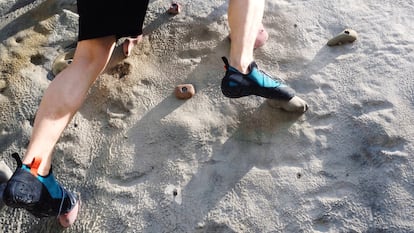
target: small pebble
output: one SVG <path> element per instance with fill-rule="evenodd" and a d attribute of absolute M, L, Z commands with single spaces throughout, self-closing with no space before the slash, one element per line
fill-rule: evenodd
<path fill-rule="evenodd" d="M 354 42 L 357 38 L 357 32 L 351 29 L 346 29 L 340 33 L 333 38 L 328 41 L 327 44 L 329 46 L 335 46 Z"/>
<path fill-rule="evenodd" d="M 181 11 L 181 5 L 175 2 L 173 2 L 170 7 L 167 11 L 170 15 L 171 14 L 175 15 L 180 13 Z"/>
<path fill-rule="evenodd" d="M 177 85 L 175 89 L 175 96 L 179 99 L 188 99 L 194 96 L 195 94 L 195 89 L 193 85 L 191 84 L 180 84 L 182 85 Z"/>

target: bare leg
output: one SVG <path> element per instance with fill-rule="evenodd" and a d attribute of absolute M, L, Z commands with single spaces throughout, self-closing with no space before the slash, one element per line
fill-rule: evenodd
<path fill-rule="evenodd" d="M 247 73 L 249 64 L 253 61 L 253 54 L 254 46 L 257 35 L 258 34 L 250 32 L 258 32 L 259 30 L 263 15 L 265 0 L 230 0 L 228 12 L 228 18 L 232 39 L 230 53 L 230 65 L 243 73 Z"/>
<path fill-rule="evenodd" d="M 259 27 L 259 30 L 257 34 L 254 46 L 254 49 L 260 48 L 260 47 L 264 46 L 264 45 L 268 39 L 269 36 L 263 24 L 261 23 Z M 231 36 L 229 33 L 229 39 L 231 42 Z"/>
<path fill-rule="evenodd" d="M 258 69 L 257 65 L 254 61 L 253 52 L 258 34 L 253 32 L 259 32 L 260 35 L 262 27 L 261 23 L 263 16 L 265 0 L 230 0 L 228 11 L 228 21 L 231 32 L 230 62 L 223 57 L 226 67 L 226 74 L 222 80 L 221 88 L 224 95 L 231 98 L 238 98 L 251 95 L 261 96 L 272 101 L 271 107 L 279 107 L 287 111 L 303 113 L 308 110 L 308 106 L 305 101 L 295 95 L 294 90 L 283 83 Z"/>
<path fill-rule="evenodd" d="M 90 87 L 105 67 L 108 62 L 113 50 L 115 43 L 115 37 L 111 36 L 102 38 L 80 41 L 78 44 L 73 61 L 70 65 L 55 78 L 45 92 L 38 110 L 35 121 L 32 136 L 23 163 L 27 165 L 31 164 L 35 157 L 41 160 L 38 170 L 39 175 L 45 176 L 49 174 L 52 158 L 52 151 L 61 134 L 76 112 L 83 103 L 88 91 Z"/>

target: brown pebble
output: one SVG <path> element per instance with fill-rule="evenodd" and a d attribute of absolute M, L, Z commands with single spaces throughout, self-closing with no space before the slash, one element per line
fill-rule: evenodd
<path fill-rule="evenodd" d="M 167 11 L 170 15 L 171 14 L 175 15 L 180 13 L 181 11 L 181 5 L 175 2 L 173 2 L 170 7 Z"/>
<path fill-rule="evenodd" d="M 180 84 L 182 85 L 177 85 L 175 89 L 175 96 L 179 99 L 188 99 L 194 96 L 195 94 L 195 89 L 193 85 L 191 84 Z"/>

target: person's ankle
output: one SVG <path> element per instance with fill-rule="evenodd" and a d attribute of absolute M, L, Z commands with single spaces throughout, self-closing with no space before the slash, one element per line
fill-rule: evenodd
<path fill-rule="evenodd" d="M 44 177 L 48 176 L 50 172 L 50 168 L 48 169 L 38 167 L 40 168 L 37 170 L 37 174 Z"/>
<path fill-rule="evenodd" d="M 250 71 L 249 67 L 250 63 L 246 66 L 247 65 L 241 65 L 240 63 L 236 64 L 229 63 L 231 64 L 229 65 L 241 73 L 245 75 L 249 73 Z"/>
<path fill-rule="evenodd" d="M 240 60 L 234 59 L 232 60 L 230 57 L 229 65 L 234 68 L 238 70 L 240 73 L 244 74 L 248 74 L 250 71 L 250 65 L 253 61 L 253 59 L 244 59 Z"/>

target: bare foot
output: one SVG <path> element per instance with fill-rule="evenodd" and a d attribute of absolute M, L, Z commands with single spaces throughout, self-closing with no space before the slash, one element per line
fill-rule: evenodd
<path fill-rule="evenodd" d="M 255 49 L 261 47 L 265 44 L 268 39 L 268 34 L 264 27 L 265 26 L 261 23 L 256 39 L 254 47 Z"/>
<path fill-rule="evenodd" d="M 130 38 L 125 39 L 125 41 L 123 43 L 123 52 L 125 56 L 125 57 L 129 57 L 132 51 L 133 47 L 139 43 L 142 39 L 142 35 L 140 35 L 135 38 L 130 37 Z"/>

